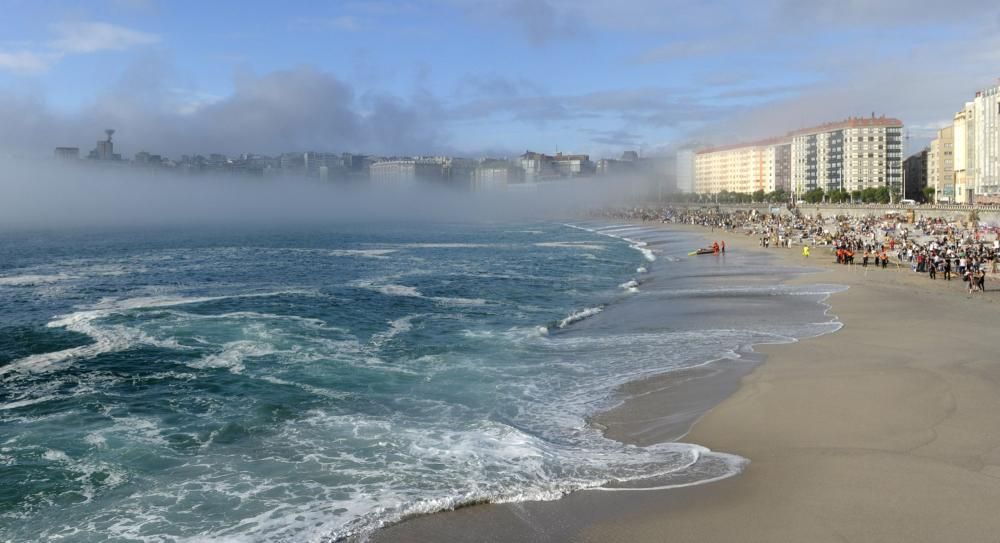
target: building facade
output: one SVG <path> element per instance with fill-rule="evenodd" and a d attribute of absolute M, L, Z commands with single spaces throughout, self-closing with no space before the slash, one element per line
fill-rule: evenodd
<path fill-rule="evenodd" d="M 973 162 L 975 169 L 975 182 L 974 187 L 976 196 L 993 201 L 1000 199 L 1000 84 L 977 92 L 974 102 L 975 120 L 975 149 Z"/>
<path fill-rule="evenodd" d="M 954 191 L 956 203 L 969 203 L 973 201 L 975 188 L 976 137 L 975 114 L 975 102 L 968 102 L 955 116 L 953 122 L 954 152 Z"/>
<path fill-rule="evenodd" d="M 820 188 L 827 192 L 844 190 L 848 192 L 886 186 L 902 193 L 902 122 L 897 119 L 874 116 L 870 118 L 851 118 L 843 121 L 800 130 L 790 134 L 791 142 L 791 180 L 793 192 L 800 195 L 810 190 Z"/>
<path fill-rule="evenodd" d="M 927 171 L 928 186 L 934 188 L 936 202 L 955 202 L 954 141 L 954 125 L 944 127 L 938 131 L 937 137 L 932 141 L 928 152 Z"/>
<path fill-rule="evenodd" d="M 54 151 L 54 155 L 56 159 L 71 160 L 76 160 L 80 158 L 80 151 L 78 147 L 56 147 Z"/>
<path fill-rule="evenodd" d="M 686 149 L 676 152 L 675 173 L 676 187 L 679 192 L 686 193 L 690 193 L 695 191 L 695 182 L 694 178 L 695 170 L 695 153 L 693 150 Z"/>
<path fill-rule="evenodd" d="M 923 201 L 924 197 L 923 191 L 928 185 L 928 161 L 929 149 L 924 149 L 919 152 L 912 155 L 904 160 L 903 165 L 903 198 L 919 201 Z"/>
<path fill-rule="evenodd" d="M 694 154 L 694 192 L 712 194 L 724 191 L 731 192 L 750 193 L 761 190 L 766 193 L 787 188 L 780 185 L 778 172 L 789 169 L 787 165 L 781 165 L 777 162 L 782 153 L 779 148 L 787 145 L 785 141 L 773 140 L 767 140 L 750 143 L 702 150 Z"/>
<path fill-rule="evenodd" d="M 421 159 L 391 159 L 373 163 L 370 167 L 370 178 L 372 185 L 382 187 L 402 187 L 414 185 L 418 182 L 438 182 L 442 181 L 443 171 L 442 164 L 436 161 Z"/>
<path fill-rule="evenodd" d="M 524 173 L 522 169 L 516 165 L 505 161 L 495 160 L 484 160 L 474 171 L 472 176 L 471 189 L 475 191 L 504 190 L 510 185 L 524 183 Z"/>
<path fill-rule="evenodd" d="M 697 151 L 694 161 L 694 192 L 703 193 L 733 192 L 750 193 L 760 190 L 771 192 L 778 190 L 791 191 L 800 196 L 810 190 L 819 188 L 825 191 L 854 191 L 872 187 L 889 186 L 901 194 L 903 187 L 902 152 L 902 122 L 896 119 L 874 116 L 870 118 L 854 118 L 791 132 L 786 137 Z M 681 159 L 678 155 L 678 184 L 682 183 Z"/>

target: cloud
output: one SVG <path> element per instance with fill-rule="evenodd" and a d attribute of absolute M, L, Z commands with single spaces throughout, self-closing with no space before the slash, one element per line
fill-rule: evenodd
<path fill-rule="evenodd" d="M 291 151 L 348 151 L 393 154 L 421 154 L 445 151 L 445 131 L 435 117 L 440 109 L 433 97 L 420 95 L 407 99 L 372 92 L 359 97 L 352 87 L 331 74 L 308 66 L 237 78 L 232 95 L 221 97 L 180 89 L 172 82 L 170 66 L 154 57 L 135 63 L 112 88 L 85 109 L 72 114 L 59 113 L 37 96 L 0 92 L 0 154 L 48 155 L 55 146 L 80 146 L 85 154 L 106 128 L 117 128 L 116 144 L 128 156 L 142 150 L 174 157 L 184 154 L 226 153 L 234 156 L 243 153 L 275 154 Z"/>
<path fill-rule="evenodd" d="M 654 87 L 612 89 L 578 94 L 555 95 L 543 93 L 525 94 L 524 89 L 501 79 L 492 79 L 483 94 L 448 107 L 446 114 L 448 118 L 455 120 L 488 119 L 497 117 L 538 124 L 554 121 L 597 119 L 612 119 L 650 128 L 672 127 L 688 121 L 713 119 L 731 111 L 731 107 L 712 103 L 701 89 Z"/>
<path fill-rule="evenodd" d="M 43 73 L 49 69 L 53 63 L 61 57 L 61 55 L 49 53 L 41 53 L 29 51 L 4 52 L 0 50 L 0 71 L 8 71 L 16 74 L 31 75 Z"/>
<path fill-rule="evenodd" d="M 540 46 L 552 41 L 578 37 L 586 32 L 586 22 L 564 6 L 553 0 L 450 0 L 472 18 L 483 22 L 504 21 L 515 26 L 534 46 Z"/>
<path fill-rule="evenodd" d="M 51 42 L 51 47 L 57 51 L 64 53 L 91 53 L 110 50 L 124 50 L 135 46 L 153 44 L 159 42 L 160 38 L 156 35 L 138 31 L 102 22 L 65 22 L 51 25 L 58 37 Z"/>
<path fill-rule="evenodd" d="M 154 44 L 160 42 L 160 37 L 154 34 L 142 32 L 103 22 L 64 22 L 51 25 L 50 29 L 57 36 L 33 50 L 26 48 L 16 51 L 0 51 L 0 70 L 21 75 L 33 75 L 46 72 L 67 55 L 88 54 L 106 51 L 121 51 L 138 46 Z"/>

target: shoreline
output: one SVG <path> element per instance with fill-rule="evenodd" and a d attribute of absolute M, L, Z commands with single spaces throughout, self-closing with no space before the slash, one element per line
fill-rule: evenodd
<path fill-rule="evenodd" d="M 786 344 L 754 346 L 766 360 L 735 380 L 735 391 L 694 419 L 687 441 L 751 460 L 742 474 L 716 482 L 678 489 L 618 492 L 578 491 L 556 501 L 474 506 L 408 520 L 376 532 L 374 540 L 535 541 L 661 541 L 667 533 L 676 541 L 838 541 L 853 539 L 896 541 L 983 540 L 1000 530 L 1000 520 L 987 512 L 1000 506 L 1000 423 L 989 419 L 1000 407 L 1000 364 L 994 364 L 988 326 L 998 315 L 995 290 L 970 298 L 962 293 L 961 280 L 951 288 L 908 270 L 870 270 L 834 265 L 824 250 L 816 250 L 808 262 L 794 249 L 759 248 L 752 236 L 673 223 L 662 227 L 724 238 L 731 249 L 767 252 L 786 263 L 821 269 L 794 279 L 789 283 L 837 283 L 851 287 L 823 301 L 843 325 L 839 331 Z M 634 389 L 625 403 L 594 418 L 616 440 L 631 431 L 644 442 L 654 442 L 679 432 L 670 422 L 671 404 L 662 374 L 628 384 L 618 390 Z M 948 362 L 949 353 L 935 343 L 969 335 L 958 346 L 965 361 L 974 359 L 978 380 L 968 383 L 967 362 Z M 968 416 L 952 421 L 958 400 L 951 388 L 929 386 L 936 380 L 967 385 Z M 939 426 L 948 422 L 950 441 L 938 440 Z M 936 314 L 968 316 L 959 323 Z M 940 495 L 941 477 L 951 493 Z M 603 420 L 621 409 L 619 420 Z M 937 485 L 923 480 L 933 475 Z M 978 498 L 967 504 L 962 496 Z"/>

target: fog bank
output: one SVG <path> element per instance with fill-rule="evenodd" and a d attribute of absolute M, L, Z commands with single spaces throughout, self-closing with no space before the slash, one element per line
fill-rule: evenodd
<path fill-rule="evenodd" d="M 469 192 L 426 183 L 404 188 L 358 186 L 298 177 L 265 178 L 157 173 L 127 167 L 117 168 L 47 162 L 10 160 L 0 163 L 0 229 L 73 228 L 96 226 L 270 225 L 372 221 L 501 221 L 563 218 L 602 205 L 619 205 L 654 192 L 646 182 L 624 178 L 577 179 L 539 184 L 534 188 L 510 188 L 505 191 Z"/>

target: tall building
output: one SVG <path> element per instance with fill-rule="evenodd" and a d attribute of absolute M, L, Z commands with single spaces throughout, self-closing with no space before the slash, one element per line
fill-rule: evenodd
<path fill-rule="evenodd" d="M 714 194 L 723 191 L 745 193 L 751 193 L 761 190 L 767 193 L 780 189 L 787 191 L 787 187 L 779 184 L 779 171 L 787 171 L 790 167 L 777 163 L 784 155 L 780 148 L 788 145 L 784 139 L 773 139 L 701 150 L 694 154 L 694 192 Z"/>
<path fill-rule="evenodd" d="M 949 125 L 938 131 L 937 138 L 931 142 L 927 159 L 927 176 L 928 186 L 934 188 L 935 194 L 935 202 L 955 202 L 954 143 L 954 125 Z"/>
<path fill-rule="evenodd" d="M 596 175 L 602 176 L 623 175 L 630 175 L 636 173 L 637 162 L 624 160 L 610 159 L 600 159 L 596 164 Z"/>
<path fill-rule="evenodd" d="M 1000 200 L 1000 84 L 977 92 L 974 102 L 975 118 L 975 156 L 973 162 L 975 169 L 975 193 L 977 197 L 984 197 L 992 201 Z"/>
<path fill-rule="evenodd" d="M 526 151 L 519 159 L 520 165 L 525 173 L 525 182 L 532 183 L 554 177 L 556 173 L 551 156 L 531 151 Z"/>
<path fill-rule="evenodd" d="M 114 129 L 106 129 L 105 132 L 107 136 L 107 140 L 101 140 L 96 143 L 95 149 L 90 152 L 88 156 L 89 159 L 107 161 L 121 160 L 121 154 L 114 154 L 114 145 L 112 141 L 112 137 L 115 131 Z"/>
<path fill-rule="evenodd" d="M 524 173 L 522 169 L 516 165 L 506 161 L 494 160 L 485 160 L 474 170 L 472 178 L 471 187 L 474 191 L 497 190 L 501 190 L 506 189 L 508 185 L 524 183 Z"/>
<path fill-rule="evenodd" d="M 723 190 L 744 193 L 758 191 L 790 190 L 799 195 L 816 188 L 826 191 L 853 191 L 886 186 L 902 192 L 902 122 L 896 119 L 873 116 L 869 118 L 854 118 L 795 131 L 784 137 L 745 144 L 702 150 L 695 155 L 694 191 L 701 193 L 716 193 Z"/>
<path fill-rule="evenodd" d="M 956 203 L 971 203 L 974 199 L 976 173 L 975 169 L 976 157 L 976 137 L 975 102 L 968 102 L 955 116 L 953 122 L 954 150 L 954 194 Z"/>
<path fill-rule="evenodd" d="M 80 158 L 80 152 L 78 147 L 56 147 L 54 151 L 54 155 L 57 159 L 70 160 L 75 160 Z"/>
<path fill-rule="evenodd" d="M 370 164 L 370 180 L 373 185 L 383 187 L 399 187 L 410 186 L 422 181 L 427 182 L 440 182 L 443 178 L 443 168 L 441 163 L 433 160 L 419 159 L 389 159 Z"/>
<path fill-rule="evenodd" d="M 677 151 L 676 156 L 675 171 L 676 187 L 679 192 L 687 193 L 694 192 L 695 188 L 694 176 L 695 170 L 695 154 L 693 150 L 687 149 Z"/>
<path fill-rule="evenodd" d="M 558 153 L 550 159 L 558 175 L 565 177 L 577 177 L 593 175 L 595 171 L 594 165 L 590 160 L 589 155 L 582 154 L 576 155 L 566 155 Z"/>
<path fill-rule="evenodd" d="M 903 197 L 917 201 L 923 200 L 923 191 L 928 185 L 928 149 L 924 149 L 919 152 L 912 155 L 904 160 L 903 165 Z"/>
<path fill-rule="evenodd" d="M 791 178 L 793 191 L 800 195 L 809 190 L 819 188 L 828 191 L 844 190 L 849 192 L 884 186 L 902 192 L 902 122 L 894 118 L 875 117 L 870 118 L 854 118 L 791 132 Z"/>
<path fill-rule="evenodd" d="M 474 182 L 474 174 L 480 164 L 476 160 L 464 158 L 445 158 L 441 160 L 443 169 L 442 181 L 450 187 L 463 190 L 471 188 Z"/>

